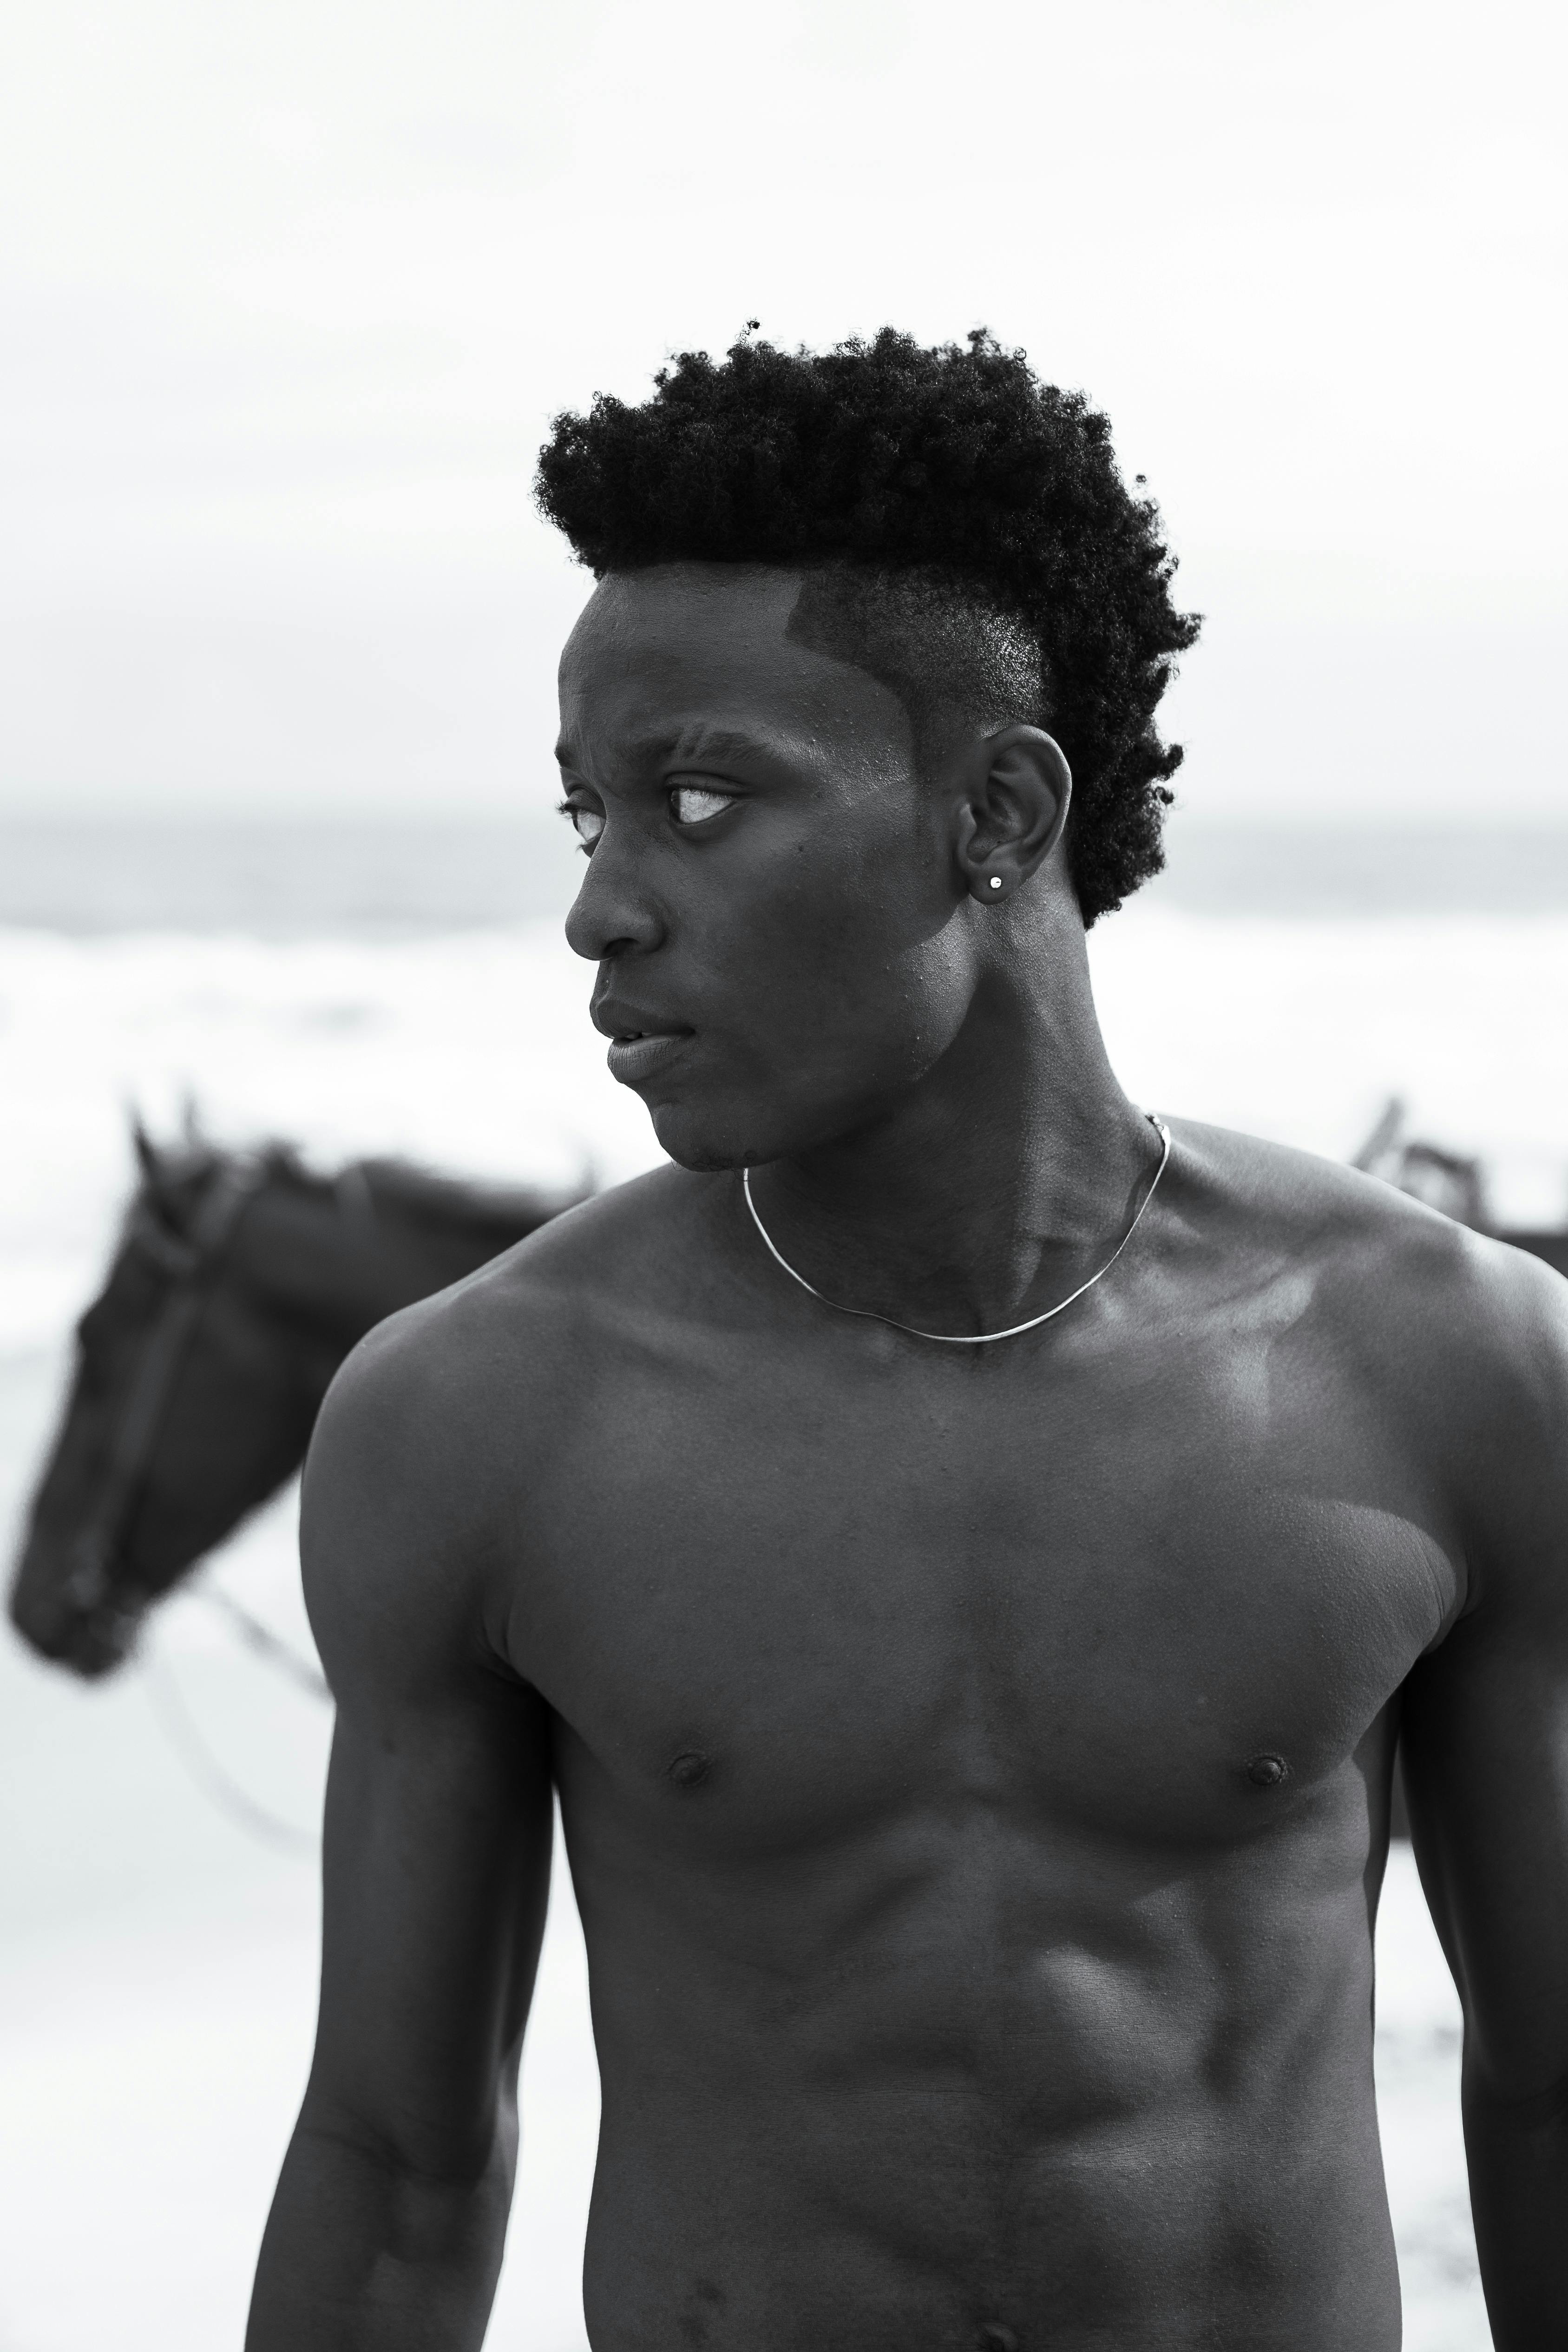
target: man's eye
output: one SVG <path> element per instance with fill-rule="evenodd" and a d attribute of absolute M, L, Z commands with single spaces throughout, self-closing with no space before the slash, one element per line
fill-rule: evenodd
<path fill-rule="evenodd" d="M 712 818 L 732 804 L 737 796 L 708 785 L 677 784 L 670 790 L 671 813 L 678 825 L 695 825 Z"/>
<path fill-rule="evenodd" d="M 580 842 L 585 849 L 592 847 L 603 831 L 605 819 L 601 814 L 584 805 L 568 801 L 560 803 L 560 813 L 567 816 L 577 834 Z"/>

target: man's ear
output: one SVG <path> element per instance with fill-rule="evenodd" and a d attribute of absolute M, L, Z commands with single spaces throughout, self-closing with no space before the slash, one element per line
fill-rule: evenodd
<path fill-rule="evenodd" d="M 1070 804 L 1071 780 L 1067 760 L 1054 739 L 1039 728 L 1017 723 L 999 730 L 977 748 L 977 774 L 961 811 L 956 852 L 960 872 L 970 896 L 983 904 L 997 905 L 1009 899 L 1050 855 L 1061 836 Z"/>

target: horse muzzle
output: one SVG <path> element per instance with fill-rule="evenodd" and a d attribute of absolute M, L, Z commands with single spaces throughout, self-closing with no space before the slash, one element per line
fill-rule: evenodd
<path fill-rule="evenodd" d="M 133 1649 L 147 1605 L 141 1595 L 114 1590 L 96 1566 L 67 1566 L 47 1543 L 36 1537 L 25 1549 L 15 1574 L 9 1599 L 10 1618 L 19 1635 L 38 1655 L 89 1680 L 102 1679 L 124 1664 Z"/>

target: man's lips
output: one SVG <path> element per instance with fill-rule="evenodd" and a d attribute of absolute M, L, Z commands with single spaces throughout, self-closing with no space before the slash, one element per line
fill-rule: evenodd
<path fill-rule="evenodd" d="M 612 1075 L 618 1082 L 635 1087 L 663 1070 L 690 1042 L 694 1033 L 688 1029 L 641 1031 L 617 1024 L 605 1059 Z"/>
<path fill-rule="evenodd" d="M 610 1073 L 619 1082 L 635 1087 L 663 1070 L 690 1043 L 694 1034 L 691 1028 L 606 991 L 591 1004 L 591 1018 L 597 1028 L 612 1041 L 606 1057 Z"/>

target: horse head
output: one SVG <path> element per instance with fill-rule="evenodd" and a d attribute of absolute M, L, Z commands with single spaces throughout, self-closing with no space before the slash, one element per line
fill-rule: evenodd
<path fill-rule="evenodd" d="M 139 1178 L 105 1286 L 78 1326 L 76 1367 L 59 1428 L 41 1476 L 9 1600 L 13 1622 L 37 1651 L 89 1678 L 109 1673 L 126 1657 L 152 1606 L 298 1467 L 331 1374 L 357 1339 L 387 1314 L 464 1276 L 545 1223 L 568 1202 L 527 1190 L 487 1190 L 393 1161 L 354 1162 L 332 1178 L 311 1175 L 281 1146 L 241 1155 L 208 1144 L 189 1114 L 181 1145 L 162 1149 L 132 1124 Z"/>
<path fill-rule="evenodd" d="M 8 1603 L 15 1626 L 40 1654 L 89 1678 L 110 1673 L 128 1655 L 146 1610 L 296 1467 L 337 1353 L 302 1373 L 298 1349 L 283 1347 L 274 1317 L 235 1274 L 234 1245 L 241 1221 L 267 1181 L 273 1162 L 215 1150 L 189 1123 L 181 1147 L 160 1150 L 136 1121 L 131 1131 L 140 1175 L 104 1286 L 77 1326 L 75 1366 L 60 1425 L 36 1492 Z"/>

